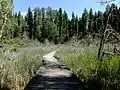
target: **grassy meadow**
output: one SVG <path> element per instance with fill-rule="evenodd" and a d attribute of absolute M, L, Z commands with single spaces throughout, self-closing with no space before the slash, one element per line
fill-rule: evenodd
<path fill-rule="evenodd" d="M 60 62 L 67 65 L 69 67 L 70 67 L 73 72 L 84 82 L 89 86 L 87 87 L 93 87 L 97 86 L 97 84 L 102 87 L 102 90 L 120 90 L 120 56 L 106 56 L 104 57 L 102 62 L 99 62 L 97 59 L 98 45 L 96 44 L 91 44 L 88 46 L 84 44 L 71 42 L 64 44 L 60 45 L 62 44 L 55 45 L 51 43 L 42 44 L 37 42 L 38 41 L 22 41 L 18 39 L 14 40 L 11 40 L 3 42 L 1 42 L 1 46 L 2 45 L 5 47 L 0 49 L 0 90 L 23 90 L 26 85 L 41 65 L 42 56 L 54 50 L 59 48 L 61 50 L 59 51 L 58 51 L 56 55 L 59 57 L 60 57 Z"/>

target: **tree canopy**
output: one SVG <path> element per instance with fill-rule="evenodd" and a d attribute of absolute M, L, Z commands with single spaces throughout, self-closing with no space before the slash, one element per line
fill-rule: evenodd
<path fill-rule="evenodd" d="M 63 43 L 69 41 L 72 37 L 76 37 L 78 39 L 84 38 L 85 36 L 90 35 L 94 38 L 99 38 L 101 35 L 101 29 L 103 29 L 104 30 L 106 26 L 106 23 L 110 24 L 114 30 L 116 30 L 119 34 L 120 32 L 120 8 L 115 5 L 116 4 L 108 5 L 107 4 L 106 9 L 104 12 L 98 11 L 97 10 L 94 14 L 92 8 L 90 10 L 84 9 L 82 15 L 80 17 L 73 12 L 72 11 L 72 16 L 71 20 L 68 16 L 67 12 L 61 8 L 60 8 L 57 10 L 53 9 L 50 7 L 46 8 L 42 7 L 42 8 L 37 7 L 33 9 L 29 8 L 26 16 L 22 16 L 20 11 L 15 13 L 13 13 L 13 1 L 11 0 L 1 0 L 0 3 L 0 37 L 2 40 L 7 39 L 15 38 L 17 37 L 24 38 L 25 33 L 29 38 L 30 39 L 36 39 L 42 42 L 47 39 L 55 43 Z M 108 15 L 110 15 L 109 17 L 108 19 Z"/>

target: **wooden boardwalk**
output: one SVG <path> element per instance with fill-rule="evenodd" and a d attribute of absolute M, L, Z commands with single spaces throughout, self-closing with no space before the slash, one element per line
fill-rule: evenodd
<path fill-rule="evenodd" d="M 50 55 L 49 53 L 47 57 L 47 54 L 44 59 L 43 57 L 43 66 L 41 67 L 40 68 L 36 73 L 36 74 L 30 81 L 27 85 L 24 90 L 88 90 L 84 87 L 86 86 L 77 78 L 75 74 L 73 74 L 71 70 L 64 65 L 59 64 L 54 56 L 55 52 L 53 54 L 53 51 Z M 53 59 L 53 61 L 51 60 L 49 59 Z M 47 58 L 48 57 L 50 58 Z"/>

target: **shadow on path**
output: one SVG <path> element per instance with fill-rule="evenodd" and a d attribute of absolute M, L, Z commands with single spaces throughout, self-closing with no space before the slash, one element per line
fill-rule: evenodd
<path fill-rule="evenodd" d="M 65 76 L 61 77 L 63 76 L 59 77 L 46 77 L 48 76 L 44 77 L 39 75 L 35 76 L 30 80 L 30 81 L 24 90 L 86 90 L 85 87 L 82 82 L 79 81 L 75 75 L 73 75 L 70 77 L 63 77 Z"/>
<path fill-rule="evenodd" d="M 0 85 L 0 90 L 11 90 L 7 87 L 1 87 Z"/>
<path fill-rule="evenodd" d="M 43 67 L 40 67 L 40 68 L 37 72 L 36 74 L 30 81 L 27 85 L 24 90 L 88 90 L 85 88 L 85 84 L 84 86 L 83 82 L 80 81 L 74 73 L 73 75 L 73 73 L 69 68 L 68 69 L 66 65 L 63 65 L 57 62 L 59 61 L 56 60 L 59 60 L 55 57 L 54 56 L 57 50 L 55 51 L 54 51 L 44 56 L 43 57 Z"/>

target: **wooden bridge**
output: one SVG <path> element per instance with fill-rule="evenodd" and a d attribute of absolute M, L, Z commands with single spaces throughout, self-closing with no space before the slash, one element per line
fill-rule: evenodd
<path fill-rule="evenodd" d="M 54 56 L 56 52 L 57 51 L 54 51 L 44 56 L 43 57 L 43 66 L 41 67 L 40 68 L 36 73 L 36 74 L 30 81 L 27 85 L 24 90 L 87 90 L 87 88 L 85 88 L 85 86 L 77 77 L 71 70 L 64 65 L 62 65 L 59 63 L 58 62 L 58 61 Z"/>

